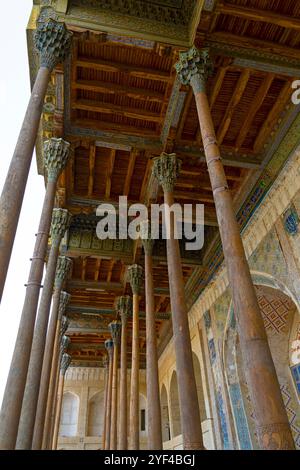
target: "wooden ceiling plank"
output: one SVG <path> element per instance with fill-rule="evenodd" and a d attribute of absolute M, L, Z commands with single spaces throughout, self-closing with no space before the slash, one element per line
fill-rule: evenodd
<path fill-rule="evenodd" d="M 87 258 L 88 257 L 86 257 L 82 259 L 82 266 L 81 277 L 82 281 L 85 281 L 86 272 Z"/>
<path fill-rule="evenodd" d="M 76 66 L 79 67 L 90 68 L 98 70 L 104 70 L 108 72 L 120 72 L 127 73 L 133 76 L 151 80 L 155 80 L 160 81 L 169 82 L 173 80 L 173 78 L 168 72 L 147 68 L 145 67 L 132 65 L 98 59 L 92 59 L 84 57 L 79 57 L 76 62 Z"/>
<path fill-rule="evenodd" d="M 262 105 L 264 101 L 272 83 L 275 76 L 276 75 L 271 73 L 267 74 L 260 87 L 250 108 L 248 109 L 247 116 L 243 124 L 239 134 L 235 145 L 236 149 L 240 149 L 251 127 L 251 125 L 256 114 Z"/>
<path fill-rule="evenodd" d="M 110 155 L 109 158 L 109 163 L 107 171 L 106 181 L 105 198 L 108 199 L 110 198 L 111 188 L 112 177 L 114 165 L 115 161 L 116 151 L 115 149 L 111 149 Z"/>
<path fill-rule="evenodd" d="M 217 132 L 217 139 L 220 146 L 223 141 L 230 126 L 233 114 L 242 97 L 250 77 L 250 69 L 247 68 L 242 71 L 238 81 L 226 110 L 225 114 Z"/>
<path fill-rule="evenodd" d="M 113 83 L 108 83 L 100 81 L 92 80 L 77 80 L 77 82 L 72 84 L 72 87 L 76 89 L 96 92 L 105 93 L 124 95 L 131 98 L 149 101 L 162 102 L 164 98 L 164 93 L 160 93 L 152 90 L 142 89 L 121 85 Z"/>
<path fill-rule="evenodd" d="M 94 172 L 95 160 L 96 148 L 95 143 L 91 143 L 90 147 L 89 156 L 89 172 L 88 191 L 88 197 L 92 197 L 93 193 L 94 179 Z"/>
<path fill-rule="evenodd" d="M 126 176 L 124 184 L 123 193 L 124 196 L 128 196 L 129 194 L 131 182 L 132 177 L 138 152 L 136 149 L 132 149 L 129 159 L 129 161 Z"/>
<path fill-rule="evenodd" d="M 110 263 L 107 276 L 107 283 L 110 283 L 111 281 L 112 274 L 113 268 L 115 264 L 116 260 L 114 259 L 113 258 L 110 262 Z"/>
<path fill-rule="evenodd" d="M 181 138 L 182 133 L 187 115 L 193 98 L 193 92 L 191 87 L 190 87 L 186 97 L 184 106 L 180 120 L 178 128 L 176 134 L 176 138 L 179 139 Z"/>
<path fill-rule="evenodd" d="M 161 122 L 163 118 L 159 113 L 154 113 L 143 109 L 126 107 L 109 103 L 98 102 L 91 100 L 81 99 L 76 101 L 71 105 L 72 109 L 76 109 L 101 113 L 108 114 L 116 114 L 124 116 L 130 118 L 134 119 L 145 120 L 153 122 Z"/>
<path fill-rule="evenodd" d="M 151 175 L 152 165 L 152 160 L 149 158 L 148 157 L 146 169 L 143 180 L 140 193 L 140 200 L 143 204 L 144 202 L 144 201 L 146 193 L 149 180 Z"/>
<path fill-rule="evenodd" d="M 205 194 L 205 195 L 198 192 L 196 193 L 181 191 L 175 190 L 174 194 L 174 198 L 177 200 L 194 200 L 203 202 L 214 203 L 214 200 L 212 195 L 210 196 Z"/>
<path fill-rule="evenodd" d="M 287 101 L 288 97 L 288 94 L 292 92 L 291 85 L 292 80 L 288 80 L 283 87 L 273 107 L 270 111 L 263 125 L 260 130 L 253 146 L 254 152 L 258 152 L 263 149 L 263 145 L 266 141 L 278 119 L 278 116 L 284 105 Z"/>
<path fill-rule="evenodd" d="M 135 135 L 144 137 L 145 135 L 151 137 L 156 137 L 157 135 L 154 130 L 150 130 L 146 128 L 138 128 L 134 126 L 124 125 L 116 123 L 102 121 L 90 119 L 75 119 L 73 123 L 77 126 L 89 129 L 91 128 L 96 129 L 119 133 L 120 131 L 124 134 Z"/>
<path fill-rule="evenodd" d="M 238 17 L 244 19 L 252 21 L 259 21 L 276 25 L 284 28 L 295 29 L 300 31 L 300 19 L 284 15 L 283 14 L 268 10 L 257 9 L 221 3 L 217 5 L 217 11 L 221 13 Z"/>

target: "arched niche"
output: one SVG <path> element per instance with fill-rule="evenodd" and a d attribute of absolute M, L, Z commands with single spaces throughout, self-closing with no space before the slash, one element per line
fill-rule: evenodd
<path fill-rule="evenodd" d="M 170 428 L 170 422 L 169 413 L 168 400 L 167 391 L 165 385 L 163 385 L 161 391 L 161 403 L 162 433 L 162 438 L 163 442 L 169 441 L 171 439 Z"/>
<path fill-rule="evenodd" d="M 67 391 L 63 394 L 61 414 L 60 427 L 59 432 L 59 436 L 66 437 L 76 436 L 77 434 L 78 419 L 79 409 L 79 397 L 75 393 Z"/>
<path fill-rule="evenodd" d="M 88 417 L 87 436 L 99 436 L 102 434 L 104 425 L 104 392 L 100 391 L 93 395 L 88 404 Z"/>
<path fill-rule="evenodd" d="M 173 438 L 181 434 L 181 425 L 180 410 L 179 401 L 178 388 L 177 375 L 175 371 L 173 371 L 170 384 L 170 398 L 171 418 L 171 422 L 172 438 Z"/>

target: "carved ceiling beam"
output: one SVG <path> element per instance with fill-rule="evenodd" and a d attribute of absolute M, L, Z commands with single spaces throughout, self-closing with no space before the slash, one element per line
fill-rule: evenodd
<path fill-rule="evenodd" d="M 96 147 L 94 143 L 91 143 L 89 151 L 89 171 L 88 190 L 88 197 L 92 197 L 93 192 L 94 180 L 94 171 L 95 161 Z"/>
<path fill-rule="evenodd" d="M 146 136 L 158 139 L 159 136 L 152 130 L 120 124 L 90 119 L 74 119 L 74 125 L 84 129 L 92 130 L 90 129 L 97 129 L 100 131 L 106 131 L 125 134 L 131 136 L 135 136 L 144 137 Z M 153 141 L 153 148 L 158 146 L 158 142 Z M 149 148 L 150 142 L 148 146 Z"/>
<path fill-rule="evenodd" d="M 216 12 L 237 17 L 248 20 L 257 22 L 257 21 L 261 22 L 270 23 L 284 28 L 293 29 L 300 31 L 300 19 L 278 13 L 272 11 L 233 5 L 221 3 L 219 3 L 216 8 Z"/>
<path fill-rule="evenodd" d="M 106 309 L 97 307 L 87 306 L 79 304 L 69 304 L 66 311 L 68 313 L 77 313 L 82 314 L 82 318 L 84 319 L 85 318 L 85 314 L 95 315 L 96 319 L 97 317 L 98 316 L 102 316 L 115 315 L 115 309 Z M 170 317 L 170 311 L 166 312 L 157 312 L 156 315 L 156 319 L 158 320 L 162 320 L 169 319 Z M 144 311 L 140 311 L 140 317 L 145 319 L 146 315 Z M 159 296 L 161 295 L 160 293 Z"/>
<path fill-rule="evenodd" d="M 111 149 L 109 158 L 109 162 L 107 171 L 106 180 L 105 199 L 109 200 L 111 191 L 111 185 L 112 177 L 114 166 L 115 161 L 116 151 L 115 149 Z"/>
<path fill-rule="evenodd" d="M 123 193 L 124 196 L 128 196 L 129 194 L 130 187 L 131 183 L 131 180 L 133 173 L 138 152 L 136 149 L 133 149 L 130 155 L 127 170 L 126 176 L 124 184 Z"/>

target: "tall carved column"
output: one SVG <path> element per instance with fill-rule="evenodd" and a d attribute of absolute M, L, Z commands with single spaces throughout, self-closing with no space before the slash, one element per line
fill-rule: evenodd
<path fill-rule="evenodd" d="M 59 379 L 58 391 L 57 400 L 57 404 L 55 420 L 53 438 L 52 449 L 56 449 L 57 445 L 59 430 L 61 414 L 62 403 L 64 384 L 65 375 L 68 368 L 71 362 L 71 356 L 68 354 L 63 354 L 61 361 Z"/>
<path fill-rule="evenodd" d="M 106 449 L 105 448 L 106 425 L 106 414 L 107 410 L 108 394 L 109 371 L 108 367 L 109 365 L 109 363 L 108 356 L 107 354 L 103 361 L 103 363 L 105 370 L 105 392 L 104 411 L 104 420 L 103 425 L 102 444 L 102 450 Z"/>
<path fill-rule="evenodd" d="M 170 232 L 166 242 L 167 244 L 167 254 L 170 294 L 176 363 L 176 367 L 178 382 L 179 401 L 184 449 L 203 449 L 203 445 L 201 425 L 195 377 L 193 367 L 192 352 L 188 320 L 188 314 L 186 305 L 180 253 L 178 240 L 174 236 L 175 223 L 173 211 L 168 216 L 168 207 L 172 206 L 174 202 L 173 191 L 177 176 L 180 170 L 181 161 L 177 160 L 175 154 L 170 154 L 162 153 L 160 157 L 155 158 L 153 170 L 155 176 L 158 180 L 164 191 L 164 196 L 166 223 L 169 222 Z"/>
<path fill-rule="evenodd" d="M 183 84 L 192 86 L 196 102 L 202 138 L 214 199 L 224 254 L 237 322 L 238 331 L 247 380 L 256 416 L 256 427 L 260 445 L 263 449 L 294 449 L 294 443 L 269 346 L 260 309 L 257 300 L 238 225 L 236 219 L 217 141 L 205 87 L 207 78 L 213 67 L 207 49 L 199 51 L 194 47 L 187 52 L 180 55 L 180 59 L 176 66 L 177 73 Z"/>
<path fill-rule="evenodd" d="M 30 356 L 34 328 L 36 316 L 36 312 L 40 291 L 47 246 L 55 195 L 57 180 L 68 159 L 70 144 L 61 139 L 52 138 L 44 143 L 44 164 L 47 171 L 48 178 L 46 190 L 39 227 L 36 235 L 36 239 L 28 281 L 26 287 L 26 293 L 14 351 L 4 394 L 0 416 L 0 449 L 13 449 L 16 442 L 19 421 Z"/>
<path fill-rule="evenodd" d="M 119 349 L 121 329 L 121 322 L 115 320 L 109 324 L 110 330 L 114 345 L 113 361 L 112 384 L 111 414 L 110 449 L 115 451 L 117 448 L 117 413 L 118 399 L 117 401 L 118 393 L 118 363 Z"/>
<path fill-rule="evenodd" d="M 141 266 L 135 264 L 129 267 L 128 270 L 129 279 L 133 295 L 133 314 L 132 347 L 132 354 L 130 394 L 130 421 L 129 444 L 129 450 L 139 450 L 139 294 L 143 279 L 143 271 Z"/>
<path fill-rule="evenodd" d="M 50 433 L 46 436 L 44 432 L 43 437 L 43 442 L 45 441 L 45 447 L 43 443 L 43 448 L 51 449 L 52 447 L 54 432 L 55 419 L 57 408 L 57 401 L 59 381 L 60 368 L 60 364 L 62 359 L 63 354 L 67 352 L 70 342 L 70 338 L 64 334 L 68 330 L 69 321 L 67 317 L 63 315 L 61 323 L 60 335 L 58 360 L 57 363 L 52 362 L 52 367 L 54 378 L 54 388 L 53 399 L 51 404 L 50 427 Z"/>
<path fill-rule="evenodd" d="M 35 46 L 40 55 L 40 66 L 31 95 L 31 96 L 9 169 L 2 192 L 0 202 L 0 218 L 1 222 L 0 231 L 0 302 L 1 300 L 3 291 L 15 236 L 27 181 L 34 147 L 47 88 L 52 70 L 56 65 L 64 60 L 65 56 L 69 53 L 71 42 L 71 33 L 68 32 L 65 25 L 54 20 L 49 20 L 43 23 L 39 23 L 35 35 Z"/>
<path fill-rule="evenodd" d="M 105 341 L 105 346 L 107 350 L 109 359 L 109 364 L 108 387 L 108 391 L 107 406 L 105 419 L 106 421 L 105 428 L 106 426 L 105 446 L 105 450 L 110 450 L 111 432 L 111 414 L 112 394 L 112 390 L 113 368 L 113 351 L 114 345 L 112 340 L 109 339 Z"/>
<path fill-rule="evenodd" d="M 51 317 L 48 329 L 42 369 L 38 399 L 32 443 L 32 449 L 40 449 L 42 445 L 43 433 L 44 429 L 47 436 L 49 429 L 49 419 L 46 430 L 46 422 L 45 418 L 46 412 L 48 391 L 50 392 L 49 386 L 50 386 L 51 363 L 55 353 L 54 348 L 55 337 L 58 320 L 58 315 L 65 311 L 71 296 L 67 293 L 62 291 L 63 284 L 70 270 L 72 263 L 71 259 L 61 255 L 58 259 L 55 276 L 54 288 Z"/>
<path fill-rule="evenodd" d="M 148 450 L 162 450 L 162 444 L 161 411 L 160 402 L 158 366 L 157 342 L 155 320 L 155 306 L 154 295 L 153 276 L 152 253 L 154 242 L 151 238 L 151 232 L 150 221 L 145 221 L 140 224 L 140 232 L 145 254 L 145 285 L 146 307 L 146 373 L 147 395 L 148 427 Z"/>
<path fill-rule="evenodd" d="M 40 384 L 45 385 L 45 377 L 41 377 L 46 339 L 53 288 L 60 244 L 70 221 L 70 215 L 68 211 L 64 209 L 54 209 L 52 214 L 51 237 L 51 245 L 45 278 L 36 321 L 35 326 L 29 365 L 20 418 L 16 445 L 16 449 L 30 449 L 32 445 L 32 441 Z M 56 320 L 55 318 L 55 323 L 52 327 L 52 331 L 48 330 L 48 334 L 52 335 L 54 341 L 54 337 Z"/>
<path fill-rule="evenodd" d="M 127 320 L 128 316 L 132 314 L 132 301 L 130 296 L 120 296 L 117 301 L 117 309 L 120 315 L 121 319 L 122 326 L 121 335 L 121 349 L 120 372 L 120 416 L 119 423 L 120 421 L 119 430 L 119 450 L 127 450 L 127 436 L 128 432 L 127 425 Z"/>

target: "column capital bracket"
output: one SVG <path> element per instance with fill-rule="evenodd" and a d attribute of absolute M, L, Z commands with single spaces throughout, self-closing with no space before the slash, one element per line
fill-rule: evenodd
<path fill-rule="evenodd" d="M 208 48 L 198 49 L 194 46 L 186 52 L 179 53 L 179 61 L 175 64 L 175 68 L 177 72 L 178 77 L 182 84 L 187 85 L 191 85 L 193 89 L 194 93 L 203 92 L 205 91 L 205 88 L 208 77 L 212 74 L 213 70 L 213 64 L 210 57 Z"/>
<path fill-rule="evenodd" d="M 71 48 L 72 33 L 68 31 L 65 23 L 57 21 L 56 19 L 50 17 L 43 19 L 42 15 L 37 22 L 37 28 L 34 35 L 34 42 L 36 50 L 40 53 L 40 66 L 48 68 L 51 72 L 57 64 L 63 62 L 65 58 L 69 53 Z"/>
<path fill-rule="evenodd" d="M 132 300 L 130 296 L 129 295 L 125 295 L 117 298 L 116 311 L 120 314 L 121 318 L 122 324 L 126 325 L 127 319 L 132 313 Z"/>
<path fill-rule="evenodd" d="M 53 243 L 60 244 L 61 240 L 63 237 L 70 224 L 71 218 L 72 216 L 68 210 L 60 208 L 54 208 L 52 212 L 52 219 L 50 232 L 51 236 L 51 239 Z"/>
<path fill-rule="evenodd" d="M 52 138 L 44 142 L 44 166 L 48 176 L 48 180 L 57 181 L 58 178 L 61 172 L 65 167 L 67 163 L 69 157 L 70 151 L 70 143 L 65 141 L 61 138 Z"/>
<path fill-rule="evenodd" d="M 69 336 L 63 335 L 61 339 L 60 351 L 61 355 L 62 356 L 67 350 L 70 344 L 70 338 L 68 337 Z"/>
<path fill-rule="evenodd" d="M 61 371 L 64 376 L 67 370 L 70 365 L 71 361 L 71 356 L 68 354 L 64 353 L 62 356 L 61 363 Z"/>
<path fill-rule="evenodd" d="M 121 328 L 122 324 L 120 321 L 116 320 L 114 320 L 108 325 L 110 330 L 113 342 L 115 347 L 120 344 L 121 334 Z"/>
<path fill-rule="evenodd" d="M 68 339 L 69 341 L 69 339 L 66 335 L 65 337 L 65 332 L 67 331 L 69 324 L 69 320 L 64 314 L 62 317 L 60 328 L 60 332 L 61 342 L 63 342 L 63 339 L 64 337 Z"/>
<path fill-rule="evenodd" d="M 180 172 L 181 164 L 181 160 L 177 158 L 175 153 L 168 154 L 164 152 L 158 157 L 154 157 L 153 173 L 159 183 L 163 188 L 164 192 L 173 192 L 176 180 Z"/>
<path fill-rule="evenodd" d="M 113 352 L 114 346 L 113 340 L 111 339 L 107 339 L 105 342 L 105 347 L 107 351 L 109 356 L 109 360 L 111 360 Z"/>
<path fill-rule="evenodd" d="M 58 310 L 58 317 L 61 318 L 62 318 L 65 313 L 66 308 L 70 300 L 71 296 L 71 295 L 64 291 L 60 293 L 59 305 Z"/>
<path fill-rule="evenodd" d="M 143 269 L 140 265 L 134 264 L 128 267 L 128 277 L 131 287 L 133 294 L 137 294 L 138 295 L 142 284 L 143 278 Z"/>
<path fill-rule="evenodd" d="M 59 256 L 57 262 L 55 277 L 55 288 L 57 289 L 61 289 L 63 285 L 63 284 L 67 277 L 71 269 L 72 265 L 72 259 L 65 256 Z"/>

